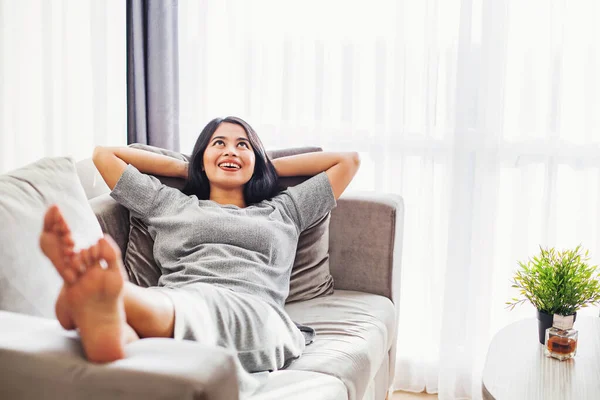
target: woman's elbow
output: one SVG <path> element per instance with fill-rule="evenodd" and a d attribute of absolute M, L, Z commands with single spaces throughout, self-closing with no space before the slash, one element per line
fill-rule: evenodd
<path fill-rule="evenodd" d="M 360 158 L 360 154 L 357 152 L 348 152 L 346 156 L 347 162 L 353 166 L 357 171 L 360 166 L 361 162 Z"/>
<path fill-rule="evenodd" d="M 359 167 L 361 163 L 360 154 L 357 152 L 351 152 L 350 155 L 351 159 L 356 167 L 358 168 Z"/>
<path fill-rule="evenodd" d="M 361 163 L 360 156 L 358 152 L 347 152 L 344 157 L 344 161 L 342 163 L 346 166 L 346 170 L 349 171 L 350 175 L 353 176 L 356 174 L 359 168 Z"/>
<path fill-rule="evenodd" d="M 105 158 L 107 154 L 114 155 L 115 155 L 114 148 L 104 146 L 96 145 L 93 151 L 92 159 L 93 161 Z"/>
<path fill-rule="evenodd" d="M 97 160 L 100 156 L 104 150 L 105 149 L 101 146 L 95 146 L 94 150 L 93 151 L 92 160 Z"/>
<path fill-rule="evenodd" d="M 106 165 L 109 161 L 109 160 L 114 154 L 109 148 L 101 146 L 96 146 L 93 151 L 92 160 L 96 168 L 100 169 L 102 165 Z"/>

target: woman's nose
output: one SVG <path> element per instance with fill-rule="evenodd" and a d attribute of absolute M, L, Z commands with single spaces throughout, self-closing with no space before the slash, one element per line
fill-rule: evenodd
<path fill-rule="evenodd" d="M 235 147 L 231 148 L 227 148 L 226 147 L 224 156 L 232 155 L 236 155 L 237 157 L 237 152 L 235 148 Z"/>

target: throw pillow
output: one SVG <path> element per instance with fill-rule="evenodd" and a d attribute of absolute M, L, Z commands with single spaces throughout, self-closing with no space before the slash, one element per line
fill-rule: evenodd
<path fill-rule="evenodd" d="M 71 228 L 76 247 L 88 247 L 102 237 L 102 231 L 88 202 L 78 177 L 73 159 L 62 157 L 60 158 L 46 158 L 0 176 L 0 259 L 0 309 L 20 313 L 51 318 L 55 318 L 54 305 L 62 284 L 62 280 L 39 246 L 39 237 L 43 228 L 43 219 L 48 206 L 57 203 Z"/>
<path fill-rule="evenodd" d="M 330 274 L 329 261 L 329 224 L 330 218 L 329 214 L 301 233 L 298 244 L 290 282 L 290 292 L 286 302 L 308 300 L 316 297 L 333 293 L 333 279 Z M 124 259 L 125 266 L 131 281 L 143 287 L 156 286 L 161 273 L 153 257 L 153 241 L 144 222 L 130 215 L 130 232 L 128 244 Z M 181 160 L 189 161 L 189 156 L 179 153 L 151 146 L 133 143 L 130 147 L 153 152 L 172 157 Z M 269 157 L 273 159 L 285 156 L 321 150 L 317 148 L 301 148 L 268 152 Z M 280 190 L 299 184 L 309 177 L 286 177 L 280 179 L 278 183 Z M 156 176 L 163 184 L 181 189 L 185 184 L 184 179 Z"/>

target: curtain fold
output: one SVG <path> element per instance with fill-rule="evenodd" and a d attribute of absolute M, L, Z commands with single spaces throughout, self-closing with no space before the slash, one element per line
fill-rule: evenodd
<path fill-rule="evenodd" d="M 172 150 L 179 151 L 179 104 L 178 37 L 178 0 L 127 0 L 127 119 L 128 143 L 140 143 L 152 145 Z"/>

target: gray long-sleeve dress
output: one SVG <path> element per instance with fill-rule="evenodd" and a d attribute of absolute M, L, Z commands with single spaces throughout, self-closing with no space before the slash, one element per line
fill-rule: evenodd
<path fill-rule="evenodd" d="M 128 165 L 111 193 L 112 197 L 145 222 L 154 241 L 154 257 L 162 273 L 156 288 L 171 297 L 175 308 L 175 322 L 174 335 L 175 339 L 187 339 L 234 349 L 244 369 L 250 372 L 277 370 L 301 355 L 305 345 L 304 337 L 286 313 L 283 306 L 289 291 L 289 281 L 299 235 L 302 231 L 321 218 L 337 204 L 327 175 L 323 172 L 296 186 L 287 189 L 271 199 L 243 208 L 232 205 L 222 205 L 210 200 L 201 200 L 164 185 L 156 178 L 139 172 L 134 166 Z"/>

